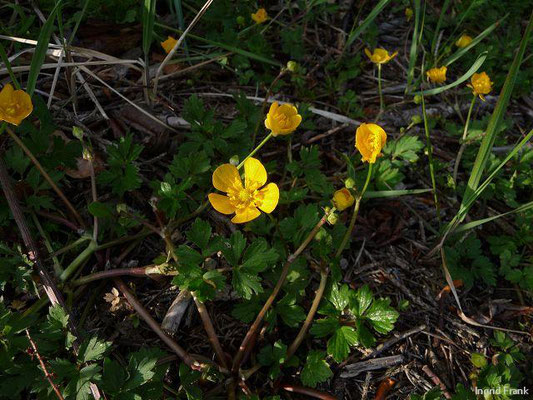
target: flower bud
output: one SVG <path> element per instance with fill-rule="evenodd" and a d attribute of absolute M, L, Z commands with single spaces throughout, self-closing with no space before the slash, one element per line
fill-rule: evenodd
<path fill-rule="evenodd" d="M 93 156 L 91 150 L 87 148 L 84 148 L 82 153 L 82 157 L 84 160 L 91 161 L 93 160 Z"/>
<path fill-rule="evenodd" d="M 415 95 L 413 99 L 414 103 L 417 104 L 421 104 L 422 100 L 422 96 L 420 95 Z"/>
<path fill-rule="evenodd" d="M 351 178 L 347 178 L 344 182 L 345 186 L 347 189 L 351 189 L 355 187 L 355 180 Z"/>
<path fill-rule="evenodd" d="M 298 64 L 294 61 L 288 61 L 287 64 L 287 70 L 294 73 L 297 69 L 298 68 Z"/>
<path fill-rule="evenodd" d="M 116 205 L 116 210 L 119 214 L 127 211 L 127 205 L 124 203 L 120 203 Z"/>
<path fill-rule="evenodd" d="M 413 115 L 411 118 L 411 122 L 413 125 L 420 124 L 422 121 L 422 117 L 419 115 Z"/>
<path fill-rule="evenodd" d="M 319 241 L 320 241 L 327 236 L 327 233 L 325 229 L 324 228 L 320 228 L 320 229 L 317 233 L 315 237 L 316 240 Z"/>
<path fill-rule="evenodd" d="M 76 126 L 73 126 L 72 130 L 73 136 L 77 138 L 78 140 L 82 141 L 84 136 L 84 131 L 80 128 Z"/>
<path fill-rule="evenodd" d="M 343 188 L 343 189 L 338 190 L 334 193 L 332 201 L 337 210 L 342 211 L 349 207 L 353 204 L 355 200 L 351 193 L 347 188 Z"/>
<path fill-rule="evenodd" d="M 237 24 L 241 26 L 245 24 L 245 18 L 242 16 L 238 16 L 236 19 Z"/>
<path fill-rule="evenodd" d="M 332 213 L 328 216 L 327 220 L 329 224 L 334 225 L 335 225 L 338 220 L 338 215 L 336 213 Z"/>
<path fill-rule="evenodd" d="M 239 161 L 239 156 L 237 155 L 235 155 L 231 157 L 229 161 L 230 164 L 236 166 L 239 164 L 240 160 Z"/>

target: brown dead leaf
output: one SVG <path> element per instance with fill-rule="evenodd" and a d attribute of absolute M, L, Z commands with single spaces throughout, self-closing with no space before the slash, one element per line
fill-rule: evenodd
<path fill-rule="evenodd" d="M 77 169 L 65 169 L 66 174 L 70 177 L 76 179 L 85 179 L 90 177 L 90 162 L 81 157 L 76 158 L 77 164 Z M 104 170 L 104 164 L 102 159 L 96 154 L 93 162 L 95 174 L 103 170 Z"/>

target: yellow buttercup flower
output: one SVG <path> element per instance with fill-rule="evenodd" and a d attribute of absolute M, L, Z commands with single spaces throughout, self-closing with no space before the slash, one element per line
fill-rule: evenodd
<path fill-rule="evenodd" d="M 486 72 L 482 72 L 480 73 L 474 73 L 471 79 L 471 83 L 466 85 L 473 90 L 474 96 L 480 96 L 481 100 L 485 101 L 484 95 L 485 95 L 491 92 L 493 83 Z"/>
<path fill-rule="evenodd" d="M 18 126 L 33 110 L 32 102 L 29 94 L 22 90 L 14 90 L 11 84 L 6 84 L 0 92 L 0 121 L 4 121 Z"/>
<path fill-rule="evenodd" d="M 263 8 L 259 8 L 256 13 L 252 13 L 251 16 L 253 20 L 254 21 L 258 24 L 264 23 L 268 18 L 268 15 L 265 9 Z"/>
<path fill-rule="evenodd" d="M 169 35 L 166 41 L 161 42 L 161 45 L 167 54 L 171 51 L 177 42 L 178 41 L 174 38 L 170 36 Z"/>
<path fill-rule="evenodd" d="M 447 80 L 446 79 L 447 66 L 443 66 L 439 68 L 433 68 L 427 71 L 426 72 L 426 73 L 428 80 L 434 83 L 443 83 Z"/>
<path fill-rule="evenodd" d="M 413 16 L 413 12 L 412 8 L 409 7 L 405 9 L 405 15 L 407 19 L 407 21 L 410 21 L 411 20 Z"/>
<path fill-rule="evenodd" d="M 226 196 L 214 193 L 209 194 L 208 197 L 211 204 L 218 212 L 225 214 L 236 214 L 231 220 L 234 223 L 243 223 L 248 222 L 256 218 L 261 214 L 260 210 L 266 213 L 271 213 L 277 206 L 279 199 L 279 187 L 274 183 L 270 183 L 265 186 L 267 179 L 267 173 L 265 168 L 260 161 L 254 158 L 248 158 L 244 164 L 244 186 L 237 168 L 231 164 L 224 164 L 218 167 L 214 172 L 212 178 L 213 186 L 218 190 L 227 193 Z"/>
<path fill-rule="evenodd" d="M 386 144 L 387 134 L 379 125 L 371 123 L 363 123 L 356 129 L 355 146 L 359 151 L 361 153 L 363 162 L 375 163 L 377 158 L 381 155 L 381 151 Z"/>
<path fill-rule="evenodd" d="M 332 202 L 337 210 L 342 211 L 347 208 L 351 206 L 354 202 L 355 200 L 350 191 L 346 188 L 341 188 L 343 189 L 338 190 L 334 193 Z"/>
<path fill-rule="evenodd" d="M 296 107 L 291 104 L 285 104 L 279 105 L 278 102 L 274 102 L 271 106 L 265 120 L 265 127 L 272 131 L 272 136 L 283 135 L 287 135 L 295 131 L 300 124 L 302 119 L 301 115 L 299 115 Z"/>
<path fill-rule="evenodd" d="M 463 48 L 468 46 L 472 41 L 472 37 L 468 35 L 464 34 L 463 34 L 455 43 L 457 47 Z"/>
<path fill-rule="evenodd" d="M 375 48 L 372 54 L 368 48 L 365 48 L 365 53 L 373 63 L 378 64 L 383 64 L 388 62 L 398 54 L 398 52 L 394 52 L 392 55 L 386 50 L 382 48 Z"/>

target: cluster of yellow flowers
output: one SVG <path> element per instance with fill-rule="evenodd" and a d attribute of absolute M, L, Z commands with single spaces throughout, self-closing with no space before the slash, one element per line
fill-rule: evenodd
<path fill-rule="evenodd" d="M 264 165 L 256 158 L 248 157 L 244 162 L 244 184 L 237 167 L 229 163 L 217 167 L 212 176 L 212 181 L 214 188 L 226 194 L 210 193 L 208 197 L 210 203 L 218 212 L 229 215 L 235 214 L 231 220 L 234 223 L 243 223 L 251 221 L 259 216 L 261 212 L 270 213 L 275 209 L 279 201 L 279 187 L 274 183 L 267 183 L 268 177 Z M 356 131 L 355 140 L 355 146 L 361 154 L 363 162 L 375 163 L 386 143 L 387 137 L 385 132 L 379 125 L 368 123 L 362 123 Z M 295 131 L 302 121 L 302 117 L 298 113 L 296 107 L 291 104 L 281 104 L 273 102 L 265 119 L 265 127 L 271 131 L 272 136 L 287 135 Z M 335 192 L 332 201 L 337 210 L 341 211 L 354 204 L 354 198 L 349 189 L 344 188 Z"/>
<path fill-rule="evenodd" d="M 473 94 L 480 97 L 484 101 L 484 96 L 492 91 L 492 83 L 486 72 L 482 72 L 480 73 L 474 73 L 471 79 L 471 83 L 466 86 L 470 87 L 473 91 Z M 365 53 L 372 63 L 380 65 L 387 63 L 397 55 L 396 51 L 392 55 L 385 49 L 381 48 L 377 48 L 372 52 L 366 48 Z M 426 76 L 429 81 L 433 83 L 440 84 L 444 83 L 446 80 L 447 67 L 445 66 L 431 68 L 426 72 Z M 467 46 L 472 42 L 472 38 L 464 33 L 456 42 L 456 46 L 463 48 Z M 406 16 L 408 13 L 406 8 L 406 10 Z"/>
<path fill-rule="evenodd" d="M 6 84 L 0 92 L 0 121 L 4 121 L 18 126 L 26 117 L 30 115 L 33 110 L 33 105 L 30 97 L 24 90 L 15 90 L 11 84 Z"/>
<path fill-rule="evenodd" d="M 213 172 L 212 181 L 214 188 L 227 194 L 225 196 L 215 193 L 209 194 L 208 198 L 212 206 L 218 211 L 224 214 L 235 214 L 231 221 L 235 223 L 245 223 L 257 218 L 262 212 L 270 213 L 275 209 L 279 201 L 279 187 L 273 182 L 265 186 L 267 179 L 267 173 L 263 164 L 257 159 L 249 157 L 244 161 L 244 185 L 237 167 L 229 163 L 220 166 Z M 302 119 L 297 110 L 292 104 L 281 104 L 274 102 L 271 106 L 265 120 L 265 127 L 271 131 L 272 136 L 287 135 L 295 131 L 300 124 Z"/>

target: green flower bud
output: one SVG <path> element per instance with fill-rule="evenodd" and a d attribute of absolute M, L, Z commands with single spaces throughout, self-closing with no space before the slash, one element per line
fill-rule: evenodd
<path fill-rule="evenodd" d="M 327 219 L 328 223 L 332 225 L 335 225 L 338 220 L 338 215 L 335 213 L 333 213 L 329 215 Z"/>
<path fill-rule="evenodd" d="M 237 24 L 241 26 L 245 24 L 245 18 L 242 16 L 238 16 L 236 19 Z"/>
<path fill-rule="evenodd" d="M 288 61 L 287 64 L 287 69 L 291 72 L 295 73 L 298 67 L 298 64 L 294 61 Z"/>
<path fill-rule="evenodd" d="M 73 126 L 72 130 L 73 136 L 82 141 L 84 136 L 84 131 L 80 128 L 76 126 Z"/>
<path fill-rule="evenodd" d="M 315 237 L 316 240 L 319 241 L 323 240 L 327 235 L 327 233 L 325 229 L 324 228 L 320 228 L 320 229 L 317 233 Z"/>
<path fill-rule="evenodd" d="M 91 152 L 88 148 L 84 148 L 82 152 L 82 156 L 84 160 L 91 161 L 93 160 L 93 156 Z"/>
<path fill-rule="evenodd" d="M 415 104 L 421 104 L 422 100 L 422 96 L 420 95 L 415 95 L 413 100 Z"/>
<path fill-rule="evenodd" d="M 420 124 L 423 120 L 421 116 L 419 115 L 413 115 L 411 118 L 411 123 L 415 125 L 418 124 Z"/>
<path fill-rule="evenodd" d="M 240 162 L 239 157 L 238 155 L 235 155 L 230 158 L 229 163 L 235 166 L 237 166 L 239 163 Z"/>
<path fill-rule="evenodd" d="M 344 182 L 345 186 L 347 189 L 351 189 L 355 187 L 356 183 L 354 179 L 350 178 L 347 178 Z"/>

